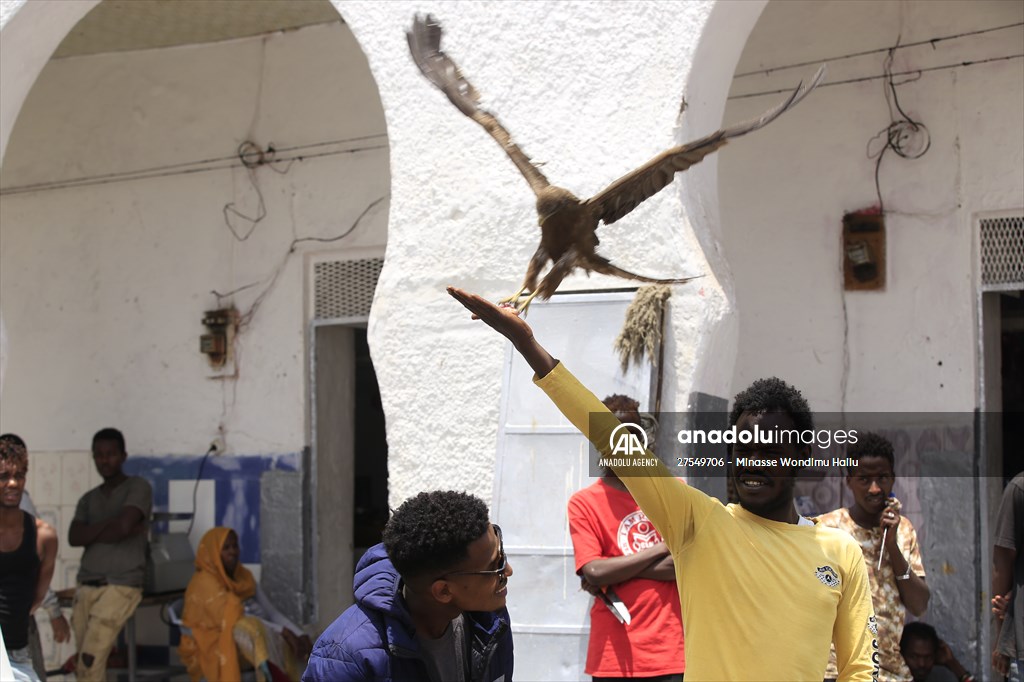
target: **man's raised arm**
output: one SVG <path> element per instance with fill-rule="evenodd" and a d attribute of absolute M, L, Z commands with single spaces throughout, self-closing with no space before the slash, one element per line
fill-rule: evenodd
<path fill-rule="evenodd" d="M 621 423 L 604 405 L 537 342 L 529 325 L 521 319 L 514 308 L 497 306 L 481 297 L 450 286 L 447 291 L 476 317 L 509 339 L 537 375 L 536 381 L 567 419 L 606 457 L 611 453 L 610 435 Z M 641 456 L 624 456 L 625 463 L 611 466 L 640 507 L 662 535 L 671 552 L 679 551 L 692 537 L 694 531 L 695 505 L 699 505 L 704 513 L 712 505 L 709 498 L 672 477 L 667 468 L 652 454 L 646 452 Z"/>

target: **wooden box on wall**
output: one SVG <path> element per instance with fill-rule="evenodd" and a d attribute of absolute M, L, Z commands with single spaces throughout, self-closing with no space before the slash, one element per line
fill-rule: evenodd
<path fill-rule="evenodd" d="M 886 246 L 884 216 L 876 211 L 850 212 L 843 216 L 842 249 L 844 280 L 844 288 L 849 291 L 862 290 L 884 290 L 886 277 Z"/>

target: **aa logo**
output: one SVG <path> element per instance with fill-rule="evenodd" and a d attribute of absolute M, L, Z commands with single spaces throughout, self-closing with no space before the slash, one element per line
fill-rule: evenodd
<path fill-rule="evenodd" d="M 612 456 L 618 455 L 625 456 L 644 455 L 648 446 L 648 436 L 641 426 L 631 423 L 622 423 L 613 430 L 609 438 Z"/>

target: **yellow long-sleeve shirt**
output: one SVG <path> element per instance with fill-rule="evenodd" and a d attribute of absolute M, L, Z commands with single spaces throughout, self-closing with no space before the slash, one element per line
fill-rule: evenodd
<path fill-rule="evenodd" d="M 661 463 L 653 467 L 623 466 L 613 468 L 644 512 L 661 533 L 674 559 L 686 641 L 686 682 L 720 681 L 790 682 L 823 680 L 831 642 L 835 641 L 840 681 L 868 681 L 876 678 L 878 655 L 869 585 L 860 548 L 848 535 L 831 528 L 790 524 L 764 519 L 734 504 L 726 505 L 675 479 Z M 561 411 L 604 455 L 610 455 L 609 435 L 620 422 L 561 364 L 544 377 L 535 380 Z"/>

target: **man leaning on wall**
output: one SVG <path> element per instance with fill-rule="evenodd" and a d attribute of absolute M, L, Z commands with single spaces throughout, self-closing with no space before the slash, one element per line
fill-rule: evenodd
<path fill-rule="evenodd" d="M 76 638 L 77 656 L 76 677 L 79 682 L 95 682 L 105 680 L 107 658 L 120 630 L 141 601 L 146 558 L 148 520 L 152 506 L 152 488 L 144 478 L 124 474 L 123 465 L 127 456 L 123 435 L 117 429 L 105 428 L 94 434 L 91 455 L 104 483 L 84 494 L 78 503 L 69 533 L 70 545 L 85 547 L 77 578 L 77 586 L 72 612 L 72 624 Z"/>

